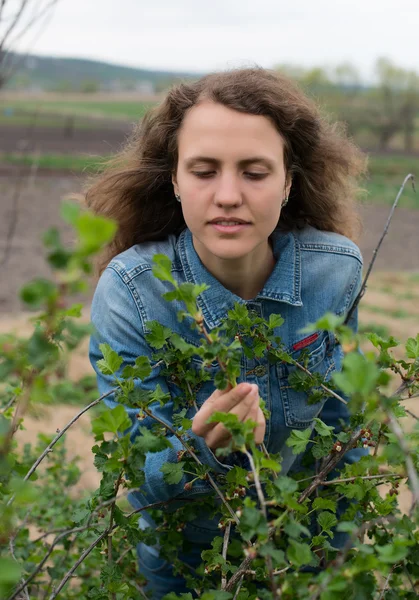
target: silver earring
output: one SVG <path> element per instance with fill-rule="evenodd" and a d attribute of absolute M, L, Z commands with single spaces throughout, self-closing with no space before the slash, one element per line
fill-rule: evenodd
<path fill-rule="evenodd" d="M 178 202 L 181 202 L 181 198 L 180 197 L 178 194 L 175 194 L 175 197 Z"/>
<path fill-rule="evenodd" d="M 282 203 L 282 207 L 286 206 L 288 202 L 289 198 L 287 197 L 285 197 Z"/>

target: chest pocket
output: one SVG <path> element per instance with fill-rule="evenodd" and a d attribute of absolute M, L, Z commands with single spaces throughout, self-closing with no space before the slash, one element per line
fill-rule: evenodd
<path fill-rule="evenodd" d="M 309 402 L 310 392 L 299 390 L 292 386 L 293 374 L 301 371 L 295 365 L 284 363 L 278 363 L 277 370 L 285 421 L 286 425 L 291 428 L 302 429 L 308 427 L 314 418 L 318 416 L 328 396 L 322 396 L 318 402 L 313 403 Z M 292 358 L 302 364 L 312 373 L 319 373 L 325 381 L 329 381 L 336 367 L 333 355 L 334 339 L 328 332 L 322 331 L 310 336 L 315 339 L 308 345 L 303 348 L 300 347 L 300 342 L 296 342 L 288 351 Z"/>

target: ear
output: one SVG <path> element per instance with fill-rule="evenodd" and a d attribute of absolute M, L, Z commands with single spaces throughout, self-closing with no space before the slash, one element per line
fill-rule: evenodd
<path fill-rule="evenodd" d="M 290 174 L 288 174 L 286 180 L 284 191 L 284 198 L 288 198 L 291 190 L 292 184 L 292 178 Z"/>
<path fill-rule="evenodd" d="M 171 180 L 174 188 L 174 192 L 175 194 L 179 194 L 179 190 L 177 182 L 176 174 L 174 171 L 172 174 Z"/>

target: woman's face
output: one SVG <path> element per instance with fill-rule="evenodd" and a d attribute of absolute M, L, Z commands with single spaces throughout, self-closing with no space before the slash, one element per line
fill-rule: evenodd
<path fill-rule="evenodd" d="M 283 139 L 272 124 L 266 117 L 237 112 L 220 104 L 209 101 L 205 101 L 190 109 L 185 117 L 178 135 L 178 160 L 177 171 L 173 178 L 175 193 L 180 195 L 184 219 L 193 236 L 194 246 L 203 263 L 207 266 L 215 261 L 240 260 L 246 257 L 266 255 L 269 237 L 278 223 L 282 202 L 288 195 L 291 182 L 284 170 Z"/>

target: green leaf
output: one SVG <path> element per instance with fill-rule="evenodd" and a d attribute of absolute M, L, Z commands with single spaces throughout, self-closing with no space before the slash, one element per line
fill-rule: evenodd
<path fill-rule="evenodd" d="M 176 463 L 167 463 L 163 464 L 160 470 L 163 473 L 164 481 L 170 485 L 179 484 L 184 474 L 183 469 L 185 463 L 181 461 L 182 462 Z"/>
<path fill-rule="evenodd" d="M 240 520 L 239 528 L 243 536 L 246 540 L 250 540 L 255 535 L 267 537 L 268 533 L 268 527 L 266 521 L 258 508 L 251 506 L 244 507 L 242 516 Z"/>
<path fill-rule="evenodd" d="M 272 329 L 279 327 L 284 323 L 284 319 L 278 314 L 270 314 L 269 319 L 269 328 Z"/>
<path fill-rule="evenodd" d="M 46 247 L 55 247 L 59 246 L 61 242 L 60 237 L 60 233 L 58 229 L 54 227 L 50 228 L 46 231 L 45 232 L 42 237 L 43 242 Z"/>
<path fill-rule="evenodd" d="M 79 237 L 79 245 L 78 250 L 85 255 L 89 255 L 97 252 L 105 244 L 109 243 L 113 238 L 117 229 L 116 223 L 107 218 L 85 211 L 80 214 L 74 225 Z"/>
<path fill-rule="evenodd" d="M 164 347 L 172 334 L 171 329 L 165 327 L 156 321 L 150 321 L 146 323 L 147 328 L 151 331 L 145 335 L 147 341 L 152 347 L 156 349 L 160 349 Z"/>
<path fill-rule="evenodd" d="M 135 361 L 135 365 L 127 365 L 122 372 L 121 377 L 125 379 L 130 378 L 140 379 L 143 380 L 151 374 L 152 369 L 148 357 L 144 356 L 139 356 Z"/>
<path fill-rule="evenodd" d="M 331 436 L 335 428 L 331 426 L 327 426 L 322 420 L 318 418 L 314 418 L 313 420 L 315 424 L 314 428 L 319 435 L 322 436 L 327 436 L 327 437 Z"/>
<path fill-rule="evenodd" d="M 102 374 L 107 375 L 114 375 L 119 369 L 123 362 L 123 358 L 118 355 L 107 343 L 101 343 L 99 347 L 104 357 L 104 359 L 97 360 L 97 365 Z"/>
<path fill-rule="evenodd" d="M 350 396 L 354 394 L 360 394 L 365 397 L 372 392 L 376 387 L 380 374 L 380 369 L 375 363 L 368 359 L 363 355 L 357 352 L 351 352 L 346 355 L 343 362 L 343 371 L 334 373 L 333 378 L 334 383 L 346 394 Z"/>
<path fill-rule="evenodd" d="M 144 454 L 148 452 L 159 452 L 167 448 L 172 447 L 171 443 L 166 437 L 154 435 L 150 430 L 145 427 L 139 427 L 139 434 L 135 439 L 133 446 L 134 449 L 138 449 L 140 451 Z"/>
<path fill-rule="evenodd" d="M 280 472 L 281 468 L 281 465 L 276 461 L 272 459 L 268 458 L 262 457 L 261 462 L 260 460 L 261 467 L 269 469 L 275 472 Z"/>
<path fill-rule="evenodd" d="M 274 480 L 274 484 L 277 489 L 284 494 L 291 494 L 295 492 L 298 488 L 298 483 L 293 479 L 287 476 L 280 476 Z"/>
<path fill-rule="evenodd" d="M 153 264 L 152 271 L 154 276 L 160 280 L 164 281 L 168 281 L 177 287 L 176 283 L 171 273 L 171 268 L 172 264 L 170 259 L 165 255 L 161 254 L 157 254 L 153 256 Z"/>
<path fill-rule="evenodd" d="M 408 357 L 414 359 L 418 359 L 419 357 L 419 334 L 414 338 L 410 338 L 407 340 L 406 347 L 406 352 Z"/>
<path fill-rule="evenodd" d="M 380 560 L 385 563 L 389 564 L 393 564 L 397 563 L 406 558 L 409 549 L 405 546 L 397 543 L 398 539 L 396 542 L 391 544 L 387 544 L 382 546 L 376 546 L 376 549 L 379 555 Z"/>
<path fill-rule="evenodd" d="M 74 227 L 81 212 L 81 206 L 74 202 L 66 201 L 61 202 L 61 209 L 60 211 L 62 219 Z"/>
<path fill-rule="evenodd" d="M 25 481 L 17 477 L 10 480 L 10 490 L 15 497 L 16 502 L 20 505 L 24 505 L 31 504 L 39 498 L 41 490 L 33 485 L 31 481 Z"/>
<path fill-rule="evenodd" d="M 313 559 L 313 555 L 308 544 L 302 543 L 297 541 L 293 539 L 289 539 L 289 545 L 287 551 L 287 556 L 292 565 L 298 567 L 309 564 Z"/>
<path fill-rule="evenodd" d="M 299 454 L 305 451 L 307 445 L 310 440 L 310 437 L 312 433 L 312 428 L 310 427 L 304 430 L 292 430 L 290 435 L 286 441 L 286 445 L 292 448 L 293 454 Z"/>
<path fill-rule="evenodd" d="M 301 333 L 318 331 L 319 330 L 325 330 L 334 332 L 338 327 L 344 323 L 345 315 L 339 316 L 333 313 L 327 313 L 314 323 L 307 326 L 300 330 Z"/>
<path fill-rule="evenodd" d="M 20 291 L 20 297 L 22 301 L 33 308 L 37 308 L 57 295 L 57 286 L 51 281 L 39 278 L 29 283 L 22 287 Z"/>
<path fill-rule="evenodd" d="M 338 522 L 336 517 L 333 513 L 326 511 L 321 512 L 317 518 L 318 523 L 322 529 L 324 531 L 331 537 L 333 537 L 333 533 L 331 530 Z"/>
<path fill-rule="evenodd" d="M 332 511 L 332 512 L 336 512 L 337 508 L 337 502 L 334 500 L 328 499 L 321 497 L 317 497 L 313 502 L 312 507 L 316 510 L 322 510 L 326 509 Z"/>
<path fill-rule="evenodd" d="M 104 432 L 109 432 L 115 434 L 118 432 L 122 432 L 129 428 L 132 424 L 132 423 L 125 410 L 122 406 L 116 406 L 115 408 L 107 410 L 98 417 L 92 420 L 92 431 L 95 436 L 102 436 Z"/>

